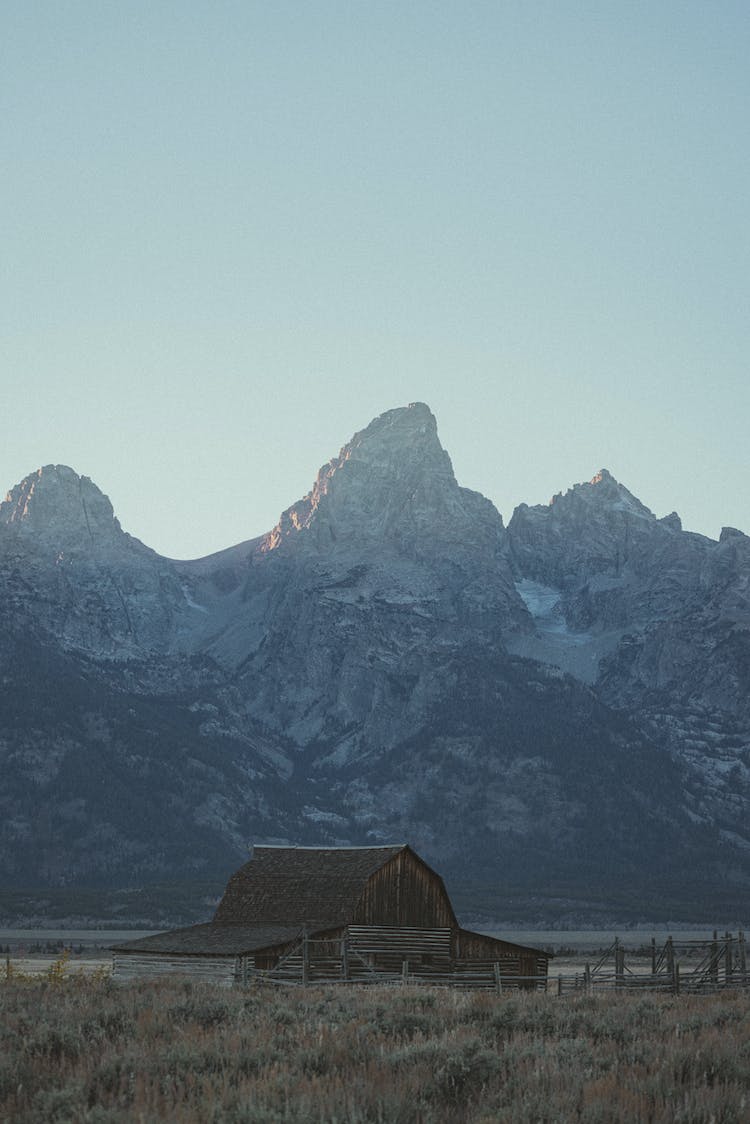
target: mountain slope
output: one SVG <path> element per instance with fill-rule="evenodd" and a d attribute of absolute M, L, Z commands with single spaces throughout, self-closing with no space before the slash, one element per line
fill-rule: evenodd
<path fill-rule="evenodd" d="M 750 698 L 750 538 L 726 530 L 720 543 L 682 531 L 677 515 L 659 520 L 605 470 L 544 507 L 518 507 L 507 529 L 491 501 L 458 485 L 429 408 L 419 403 L 380 415 L 321 469 L 310 493 L 284 512 L 270 533 L 192 563 L 164 559 L 121 530 L 107 499 L 89 480 L 62 466 L 49 466 L 25 479 L 0 506 L 1 747 L 2 878 L 12 885 L 127 884 L 170 878 L 223 875 L 238 862 L 248 842 L 360 843 L 407 839 L 445 872 L 467 907 L 501 913 L 503 900 L 521 895 L 531 909 L 643 911 L 690 900 L 750 902 L 750 844 L 747 834 Z"/>
<path fill-rule="evenodd" d="M 724 529 L 719 542 L 683 531 L 675 513 L 660 521 L 605 470 L 588 484 L 578 485 L 546 507 L 518 507 L 509 525 L 510 551 L 519 587 L 537 617 L 535 635 L 514 645 L 517 651 L 559 666 L 596 687 L 599 698 L 616 711 L 632 716 L 643 733 L 667 747 L 682 769 L 683 805 L 695 821 L 714 828 L 741 853 L 750 853 L 750 830 L 747 813 L 750 790 L 750 538 L 733 529 Z"/>

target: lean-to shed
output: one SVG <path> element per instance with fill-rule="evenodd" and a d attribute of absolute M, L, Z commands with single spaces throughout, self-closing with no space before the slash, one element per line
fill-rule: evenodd
<path fill-rule="evenodd" d="M 231 877 L 212 921 L 122 944 L 114 949 L 114 977 L 118 980 L 176 972 L 219 981 L 228 985 L 259 979 L 281 982 L 383 981 L 392 978 L 493 987 L 542 986 L 546 979 L 548 954 L 466 930 L 459 925 L 441 877 L 406 844 L 376 847 L 327 848 L 256 846 L 249 861 Z"/>

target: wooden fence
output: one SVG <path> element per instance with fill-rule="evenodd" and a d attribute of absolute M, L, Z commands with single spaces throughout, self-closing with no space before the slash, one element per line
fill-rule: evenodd
<path fill-rule="evenodd" d="M 745 937 L 741 930 L 735 935 L 727 932 L 721 937 L 715 930 L 712 937 L 704 940 L 681 940 L 669 936 L 661 947 L 652 937 L 648 964 L 644 970 L 643 963 L 635 965 L 631 961 L 637 956 L 643 961 L 643 950 L 628 950 L 617 937 L 592 968 L 588 963 L 582 972 L 558 975 L 552 983 L 558 995 L 577 990 L 589 993 L 611 990 L 659 991 L 680 994 L 714 993 L 728 989 L 742 989 L 750 987 L 750 975 L 747 969 Z"/>
<path fill-rule="evenodd" d="M 580 971 L 548 975 L 544 958 L 538 960 L 536 975 L 520 975 L 517 957 L 495 960 L 452 960 L 437 947 L 427 963 L 424 958 L 395 960 L 394 948 L 380 949 L 368 933 L 368 944 L 359 946 L 354 942 L 317 941 L 303 936 L 274 969 L 262 971 L 251 968 L 246 962 L 240 970 L 243 982 L 275 984 L 339 984 L 424 985 L 482 990 L 499 994 L 509 991 L 534 990 L 560 995 L 582 992 L 588 994 L 614 990 L 677 993 L 706 993 L 750 987 L 744 933 L 714 935 L 706 940 L 682 940 L 670 937 L 660 946 L 653 937 L 643 965 L 644 949 L 628 949 L 618 937 L 593 966 L 588 964 Z"/>
<path fill-rule="evenodd" d="M 428 940 L 416 930 L 396 934 L 391 930 L 363 929 L 352 928 L 343 939 L 313 939 L 304 934 L 273 968 L 255 969 L 251 957 L 241 958 L 237 976 L 243 983 L 296 984 L 412 984 L 468 988 L 498 992 L 523 988 L 547 990 L 546 956 L 537 959 L 535 975 L 521 975 L 519 956 L 510 955 L 497 959 L 453 959 L 450 954 L 450 930 L 432 931 Z"/>

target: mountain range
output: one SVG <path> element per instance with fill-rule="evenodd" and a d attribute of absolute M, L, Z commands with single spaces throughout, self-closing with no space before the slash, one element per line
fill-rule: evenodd
<path fill-rule="evenodd" d="M 683 530 L 676 514 L 659 519 L 605 469 L 541 506 L 519 505 L 507 526 L 489 499 L 458 485 L 429 407 L 417 402 L 377 417 L 320 470 L 310 493 L 285 511 L 270 532 L 197 561 L 167 560 L 122 530 L 107 497 L 87 478 L 64 466 L 41 467 L 12 489 L 0 507 L 0 878 L 5 887 L 45 890 L 223 879 L 256 843 L 360 844 L 407 841 L 442 873 L 460 909 L 477 918 L 569 919 L 743 916 L 750 899 L 750 537 L 726 527 L 718 541 Z"/>

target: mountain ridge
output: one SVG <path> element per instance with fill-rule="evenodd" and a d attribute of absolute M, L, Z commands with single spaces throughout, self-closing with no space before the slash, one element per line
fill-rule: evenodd
<path fill-rule="evenodd" d="M 718 541 L 683 530 L 675 513 L 659 519 L 605 469 L 544 505 L 518 505 L 507 527 L 490 500 L 458 484 L 429 407 L 418 402 L 376 417 L 322 467 L 309 493 L 284 511 L 272 531 L 197 560 L 167 560 L 123 531 L 104 493 L 65 466 L 47 466 L 18 484 L 0 507 L 0 620 L 7 638 L 1 662 L 0 763 L 12 783 L 0 798 L 3 878 L 17 885 L 191 877 L 231 868 L 249 840 L 343 843 L 408 838 L 452 877 L 466 868 L 487 897 L 528 883 L 542 899 L 610 894 L 624 887 L 634 902 L 658 881 L 685 895 L 685 860 L 705 895 L 731 885 L 750 905 L 750 537 L 728 528 Z M 191 831 L 201 840 L 205 859 L 196 867 L 188 856 Z"/>
<path fill-rule="evenodd" d="M 282 512 L 276 525 L 270 530 L 197 556 L 186 558 L 159 553 L 123 528 L 113 510 L 110 498 L 101 491 L 93 480 L 70 466 L 49 464 L 33 470 L 7 491 L 4 500 L 0 502 L 0 524 L 20 524 L 23 516 L 17 509 L 28 502 L 28 494 L 38 479 L 51 472 L 73 478 L 79 489 L 85 487 L 103 501 L 111 515 L 114 529 L 158 556 L 180 567 L 219 559 L 222 555 L 251 547 L 265 552 L 275 548 L 276 542 L 292 529 L 298 531 L 307 525 L 310 515 L 300 516 L 305 509 L 317 510 L 321 495 L 325 495 L 322 479 L 349 458 L 345 454 L 351 444 L 367 430 L 355 434 L 337 456 L 322 466 L 311 491 Z M 592 478 L 570 485 L 567 490 L 555 493 L 546 504 L 528 504 L 521 500 L 515 507 L 510 519 L 519 511 L 546 511 L 567 498 L 602 483 L 616 486 L 619 495 L 627 497 L 634 509 L 640 509 L 644 516 L 676 531 L 684 530 L 680 517 L 675 510 L 659 518 L 637 498 L 606 467 L 597 471 Z M 685 532 L 715 544 L 729 537 L 748 537 L 750 532 L 726 524 L 717 538 L 695 531 Z M 491 500 L 474 490 L 458 486 L 462 493 L 478 497 L 496 512 L 504 528 L 503 517 Z M 424 403 L 413 403 L 387 412 L 373 421 L 419 406 L 429 411 Z M 448 454 L 443 451 L 453 475 Z"/>

